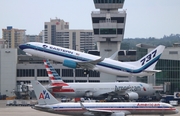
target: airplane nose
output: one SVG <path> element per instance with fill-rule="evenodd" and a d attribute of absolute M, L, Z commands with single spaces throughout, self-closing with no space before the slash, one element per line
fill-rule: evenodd
<path fill-rule="evenodd" d="M 21 50 L 25 49 L 26 45 L 25 44 L 21 44 L 20 46 L 19 44 L 19 47 Z"/>

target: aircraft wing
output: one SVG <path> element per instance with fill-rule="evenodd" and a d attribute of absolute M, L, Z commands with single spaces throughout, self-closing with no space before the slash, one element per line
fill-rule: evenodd
<path fill-rule="evenodd" d="M 126 92 L 127 91 L 129 90 L 127 89 L 122 89 L 124 90 L 117 91 L 113 91 L 108 93 L 108 95 L 118 95 L 116 94 L 120 95 L 124 95 Z"/>
<path fill-rule="evenodd" d="M 116 95 L 125 95 L 126 94 L 126 90 L 127 91 L 131 88 L 126 87 L 128 88 L 126 88 L 119 90 L 115 89 L 114 91 L 108 92 L 102 92 L 98 93 L 101 94 L 98 96 L 103 97 L 104 97 Z"/>
<path fill-rule="evenodd" d="M 93 69 L 97 63 L 98 63 L 104 60 L 104 58 L 100 58 L 100 59 L 88 61 L 81 62 L 77 62 L 78 67 L 85 69 Z"/>
<path fill-rule="evenodd" d="M 91 109 L 85 108 L 83 104 L 82 103 L 81 101 L 80 104 L 83 110 L 85 110 L 92 113 L 96 116 L 97 114 L 97 116 L 100 115 L 108 115 L 121 116 L 126 116 L 126 115 L 131 113 L 128 111 L 123 110 L 125 111 L 118 111 L 118 112 L 110 110 L 105 110 Z"/>

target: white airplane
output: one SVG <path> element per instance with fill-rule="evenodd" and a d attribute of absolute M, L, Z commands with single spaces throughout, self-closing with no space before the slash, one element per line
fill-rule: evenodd
<path fill-rule="evenodd" d="M 50 83 L 46 88 L 52 92 L 61 96 L 65 96 L 70 98 L 83 97 L 103 98 L 107 98 L 108 97 L 110 101 L 110 99 L 115 96 L 117 97 L 122 96 L 128 98 L 128 100 L 135 100 L 139 98 L 140 97 L 148 96 L 152 96 L 155 92 L 155 91 L 151 85 L 145 83 L 139 82 L 117 82 L 99 83 L 65 83 L 53 67 L 48 60 L 44 60 L 44 64 L 49 77 Z"/>
<path fill-rule="evenodd" d="M 19 46 L 20 49 L 24 51 L 27 55 L 32 56 L 36 56 L 61 62 L 62 62 L 64 66 L 72 68 L 80 68 L 88 70 L 94 70 L 111 74 L 122 76 L 146 76 L 151 75 L 157 72 L 160 72 L 160 70 L 154 70 L 154 68 L 163 51 L 165 47 L 161 45 L 160 45 L 142 58 L 140 60 L 132 62 L 122 62 L 114 60 L 113 59 L 115 56 L 115 54 L 113 55 L 109 58 L 104 58 L 104 59 L 98 56 L 92 55 L 85 53 L 60 47 L 44 43 L 34 42 L 29 42 L 27 43 Z"/>
<path fill-rule="evenodd" d="M 32 107 L 32 108 L 43 111 L 49 112 L 62 114 L 67 115 L 71 115 L 76 116 L 74 115 L 98 116 L 117 116 L 136 115 L 143 115 L 141 114 L 148 115 L 152 114 L 156 115 L 160 115 L 173 114 L 177 114 L 178 112 L 178 110 L 170 104 L 158 102 L 130 102 L 132 103 L 128 102 L 111 102 L 105 103 L 107 102 L 99 103 L 94 102 L 82 103 L 61 103 L 51 95 L 49 91 L 47 91 L 45 87 L 41 85 L 42 84 L 37 81 L 31 81 L 31 82 L 35 92 L 36 97 L 38 101 L 38 104 Z"/>

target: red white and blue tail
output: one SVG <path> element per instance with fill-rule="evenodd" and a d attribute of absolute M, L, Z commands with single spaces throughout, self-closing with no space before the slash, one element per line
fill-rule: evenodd
<path fill-rule="evenodd" d="M 57 72 L 56 71 L 52 66 L 48 60 L 43 60 L 46 70 L 47 71 L 50 82 L 50 85 L 53 86 L 68 86 L 68 84 L 64 82 Z"/>

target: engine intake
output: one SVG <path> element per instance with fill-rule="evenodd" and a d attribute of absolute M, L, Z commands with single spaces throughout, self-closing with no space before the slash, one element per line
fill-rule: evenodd
<path fill-rule="evenodd" d="M 77 68 L 77 63 L 71 60 L 67 60 L 67 59 L 63 61 L 63 66 L 65 66 L 71 68 Z"/>
<path fill-rule="evenodd" d="M 135 100 L 139 98 L 139 95 L 135 92 L 129 92 L 127 93 L 126 94 L 126 98 L 127 96 L 129 100 Z"/>
<path fill-rule="evenodd" d="M 94 94 L 90 91 L 86 91 L 88 92 L 85 92 L 85 96 L 88 97 L 92 97 L 93 95 Z"/>

